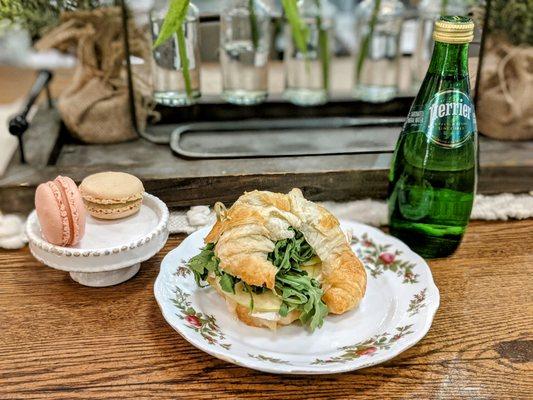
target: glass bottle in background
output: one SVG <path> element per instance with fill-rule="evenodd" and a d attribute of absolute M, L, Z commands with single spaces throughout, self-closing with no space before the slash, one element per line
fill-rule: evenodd
<path fill-rule="evenodd" d="M 225 10 L 221 13 L 220 34 L 220 56 L 223 90 L 221 95 L 223 99 L 234 104 L 249 105 L 261 103 L 268 97 L 268 62 L 271 38 L 270 29 L 270 12 L 261 0 L 231 0 Z"/>
<path fill-rule="evenodd" d="M 191 1 L 183 24 L 171 38 L 152 50 L 152 63 L 153 97 L 156 103 L 172 107 L 195 104 L 200 95 L 200 58 L 198 38 L 199 20 L 199 10 Z M 150 14 L 150 24 L 153 44 L 155 42 L 161 30 L 168 9 L 166 0 L 156 0 Z"/>
<path fill-rule="evenodd" d="M 432 36 L 434 24 L 441 15 L 462 15 L 466 16 L 468 13 L 468 4 L 472 0 L 422 0 L 417 7 L 418 21 L 416 44 L 412 59 L 411 69 L 412 73 L 411 85 L 414 92 L 418 90 L 428 68 L 432 53 L 434 44 Z"/>
<path fill-rule="evenodd" d="M 299 33 L 295 34 L 292 24 L 286 23 L 286 46 L 284 54 L 285 72 L 285 89 L 283 94 L 284 98 L 296 105 L 307 106 L 323 104 L 327 102 L 329 94 L 329 85 L 331 77 L 331 38 L 333 7 L 328 0 L 298 0 L 297 5 L 298 14 L 303 24 Z M 291 17 L 286 14 L 287 19 Z"/>
<path fill-rule="evenodd" d="M 475 115 L 470 93 L 468 66 L 468 47 L 473 37 L 474 25 L 470 19 L 463 17 L 442 17 L 435 24 L 434 38 L 435 45 L 428 71 L 412 106 L 396 146 L 389 177 L 389 224 L 391 233 L 407 243 L 414 251 L 427 258 L 444 257 L 454 252 L 460 243 L 471 213 L 476 187 L 477 163 L 477 132 Z"/>
<path fill-rule="evenodd" d="M 395 97 L 398 92 L 398 82 L 400 47 L 400 37 L 403 17 L 405 8 L 400 0 L 364 0 L 356 7 L 356 41 L 354 81 L 354 88 L 353 93 L 356 98 L 371 102 L 385 102 Z"/>

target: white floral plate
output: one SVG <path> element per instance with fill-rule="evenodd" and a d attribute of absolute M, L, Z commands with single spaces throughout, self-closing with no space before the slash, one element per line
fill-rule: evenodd
<path fill-rule="evenodd" d="M 260 328 L 249 327 L 232 316 L 227 310 L 225 303 L 212 288 L 198 288 L 190 271 L 185 265 L 186 261 L 198 253 L 210 228 L 204 228 L 187 237 L 179 246 L 167 254 L 163 261 L 154 288 L 155 297 L 167 322 L 191 344 L 213 356 L 235 364 L 266 372 L 292 374 L 328 374 L 355 370 L 387 361 L 414 345 L 427 334 L 439 305 L 439 292 L 433 281 L 430 269 L 424 260 L 401 242 L 375 228 L 352 222 L 342 222 L 341 227 L 352 234 L 352 246 L 365 265 L 368 277 L 367 293 L 358 308 L 339 316 L 329 315 L 321 328 L 311 333 L 298 324 L 280 328 L 276 331 Z"/>

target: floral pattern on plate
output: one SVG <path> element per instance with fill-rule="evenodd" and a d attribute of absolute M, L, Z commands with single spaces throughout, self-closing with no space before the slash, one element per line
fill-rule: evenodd
<path fill-rule="evenodd" d="M 206 342 L 212 345 L 217 345 L 225 349 L 230 349 L 231 345 L 222 341 L 226 338 L 217 324 L 215 319 L 212 315 L 204 314 L 195 310 L 192 306 L 189 300 L 189 296 L 178 287 L 176 289 L 175 296 L 172 300 L 178 310 L 178 316 L 186 322 L 187 326 L 200 334 L 204 338 Z"/>
<path fill-rule="evenodd" d="M 397 327 L 394 335 L 387 332 L 377 335 L 362 342 L 340 348 L 342 354 L 325 360 L 319 359 L 315 360 L 312 364 L 322 364 L 342 362 L 350 361 L 363 356 L 373 356 L 380 350 L 389 350 L 393 344 L 405 336 L 414 333 L 410 330 L 413 325 L 407 325 L 405 326 Z"/>
<path fill-rule="evenodd" d="M 331 315 L 327 317 L 323 327 L 310 334 L 299 323 L 273 330 L 250 327 L 235 319 L 228 311 L 223 300 L 212 288 L 198 288 L 191 273 L 186 266 L 186 260 L 197 254 L 209 229 L 205 228 L 191 235 L 165 257 L 158 277 L 154 286 L 155 297 L 167 322 L 190 343 L 209 354 L 235 364 L 267 372 L 297 374 L 322 374 L 342 372 L 370 366 L 389 360 L 415 344 L 427 333 L 439 304 L 439 293 L 433 282 L 430 269 L 422 258 L 411 251 L 405 244 L 375 228 L 351 222 L 341 222 L 342 229 L 353 231 L 352 248 L 362 258 L 369 276 L 367 292 L 358 308 L 339 316 Z"/>
<path fill-rule="evenodd" d="M 360 237 L 353 235 L 351 242 L 356 245 L 355 251 L 365 265 L 371 276 L 375 278 L 387 271 L 391 271 L 395 273 L 403 279 L 403 283 L 409 283 L 411 284 L 418 283 L 418 274 L 413 271 L 417 264 L 406 260 L 401 257 L 403 252 L 397 249 L 392 249 L 392 244 L 382 244 L 369 237 L 368 233 L 365 233 Z"/>

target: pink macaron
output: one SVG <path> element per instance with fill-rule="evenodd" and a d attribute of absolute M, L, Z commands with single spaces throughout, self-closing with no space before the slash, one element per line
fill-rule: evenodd
<path fill-rule="evenodd" d="M 50 243 L 61 246 L 71 246 L 77 244 L 83 236 L 85 231 L 86 217 L 86 212 L 82 197 L 74 181 L 68 177 L 59 176 L 52 181 L 40 184 L 37 188 L 35 195 L 35 206 L 40 225 L 43 238 Z"/>

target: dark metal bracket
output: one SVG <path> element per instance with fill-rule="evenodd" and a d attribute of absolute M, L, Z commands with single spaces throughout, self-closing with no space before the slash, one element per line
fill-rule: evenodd
<path fill-rule="evenodd" d="M 25 164 L 26 160 L 25 156 L 23 136 L 29 127 L 31 121 L 28 122 L 29 114 L 36 100 L 43 90 L 45 90 L 47 100 L 47 104 L 50 109 L 53 105 L 49 85 L 53 75 L 49 70 L 42 70 L 37 73 L 36 79 L 29 93 L 22 111 L 11 118 L 8 123 L 8 129 L 11 134 L 17 137 L 19 144 L 20 159 L 21 163 Z"/>

